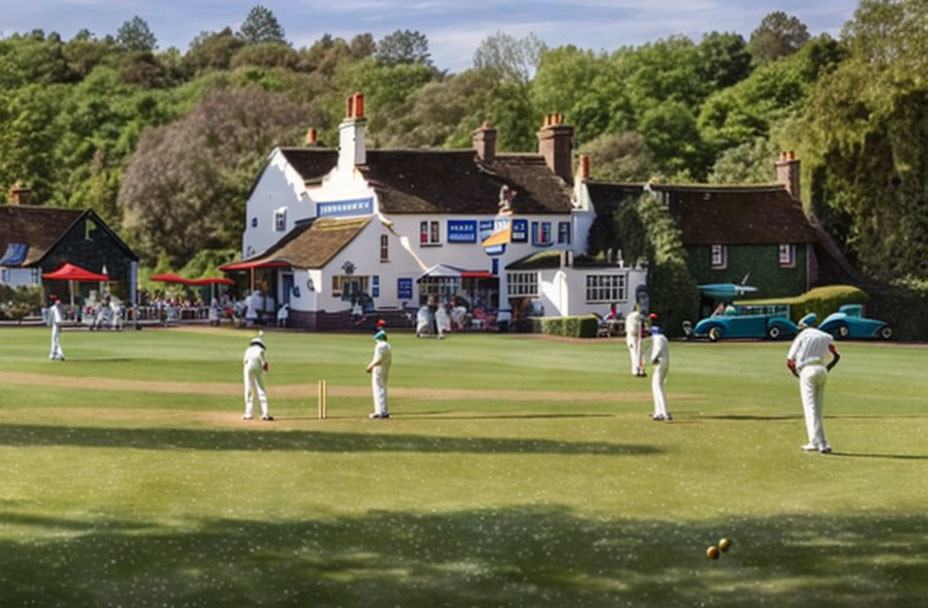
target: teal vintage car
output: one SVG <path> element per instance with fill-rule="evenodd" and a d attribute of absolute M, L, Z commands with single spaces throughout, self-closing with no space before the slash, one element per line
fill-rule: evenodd
<path fill-rule="evenodd" d="M 842 305 L 838 311 L 828 316 L 819 326 L 821 330 L 830 333 L 840 339 L 880 339 L 889 340 L 892 335 L 892 329 L 886 322 L 874 319 L 863 318 L 863 306 L 859 304 Z"/>
<path fill-rule="evenodd" d="M 714 342 L 722 339 L 743 338 L 764 338 L 774 340 L 792 337 L 798 333 L 798 326 L 790 320 L 789 305 L 729 305 L 719 314 L 715 314 L 699 321 L 693 329 L 693 335 L 697 338 L 706 338 Z"/>

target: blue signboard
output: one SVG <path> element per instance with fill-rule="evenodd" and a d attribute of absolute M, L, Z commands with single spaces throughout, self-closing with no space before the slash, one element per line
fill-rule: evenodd
<path fill-rule="evenodd" d="M 317 202 L 317 217 L 347 216 L 364 215 L 372 213 L 373 209 L 373 199 L 370 197 L 367 198 L 328 202 Z"/>
<path fill-rule="evenodd" d="M 526 242 L 528 238 L 528 221 L 524 219 L 513 219 L 512 223 L 511 242 Z"/>
<path fill-rule="evenodd" d="M 400 301 L 412 300 L 413 296 L 413 278 L 397 278 L 397 296 Z"/>
<path fill-rule="evenodd" d="M 480 220 L 479 225 L 479 238 L 482 243 L 485 240 L 494 232 L 494 220 Z"/>
<path fill-rule="evenodd" d="M 447 241 L 450 243 L 475 243 L 477 240 L 477 220 L 447 220 Z"/>

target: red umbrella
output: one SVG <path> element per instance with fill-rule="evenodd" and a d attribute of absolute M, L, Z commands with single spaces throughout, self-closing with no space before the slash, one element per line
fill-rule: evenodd
<path fill-rule="evenodd" d="M 188 282 L 192 285 L 215 285 L 219 284 L 228 285 L 233 285 L 236 283 L 232 279 L 224 278 L 203 278 L 191 280 Z"/>
<path fill-rule="evenodd" d="M 42 274 L 43 278 L 51 280 L 64 280 L 68 281 L 70 300 L 72 308 L 74 304 L 73 282 L 79 282 L 83 281 L 88 282 L 110 281 L 109 276 L 105 274 L 95 273 L 69 263 L 64 263 L 61 267 L 52 272 Z"/>

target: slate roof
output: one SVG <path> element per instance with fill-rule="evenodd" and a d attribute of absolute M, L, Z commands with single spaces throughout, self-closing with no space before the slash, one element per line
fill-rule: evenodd
<path fill-rule="evenodd" d="M 322 218 L 299 225 L 269 249 L 259 255 L 244 261 L 255 262 L 284 261 L 298 268 L 321 269 L 356 237 L 371 220 L 371 216 L 357 219 L 344 219 Z"/>
<path fill-rule="evenodd" d="M 527 154 L 497 155 L 493 162 L 487 163 L 478 160 L 473 150 L 440 151 L 368 150 L 366 154 L 367 164 L 358 167 L 378 195 L 382 211 L 393 214 L 441 213 L 480 215 L 498 213 L 500 190 L 505 185 L 516 194 L 510 203 L 513 213 L 520 215 L 571 213 L 571 188 L 547 167 L 542 156 Z"/>
<path fill-rule="evenodd" d="M 319 180 L 337 165 L 338 151 L 330 148 L 280 148 L 280 152 L 291 166 L 303 177 L 305 182 L 310 182 Z"/>
<path fill-rule="evenodd" d="M 778 184 L 750 186 L 683 185 L 651 184 L 651 190 L 662 196 L 682 232 L 684 245 L 711 245 L 807 243 L 818 241 L 818 237 L 798 201 L 794 200 L 783 186 Z M 624 202 L 633 201 L 643 192 L 643 185 L 588 182 L 588 188 L 597 213 L 615 209 Z"/>
<path fill-rule="evenodd" d="M 86 211 L 27 205 L 0 205 L 0 257 L 6 252 L 10 243 L 21 243 L 27 246 L 26 256 L 19 266 L 28 266 L 40 260 L 48 251 Z"/>
<path fill-rule="evenodd" d="M 506 266 L 506 270 L 530 270 L 553 269 L 559 268 L 561 260 L 560 251 L 556 250 L 553 251 L 549 250 L 534 253 L 514 261 Z M 574 257 L 573 266 L 577 268 L 612 268 L 617 269 L 621 268 L 617 264 L 598 258 L 591 257 L 585 254 L 576 254 Z"/>

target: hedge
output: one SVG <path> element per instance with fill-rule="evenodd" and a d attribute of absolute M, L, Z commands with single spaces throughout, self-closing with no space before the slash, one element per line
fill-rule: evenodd
<path fill-rule="evenodd" d="M 564 337 L 589 338 L 596 338 L 598 329 L 598 319 L 592 315 L 587 315 L 583 316 L 575 316 L 543 318 L 540 319 L 540 330 L 542 334 Z"/>
<path fill-rule="evenodd" d="M 739 300 L 734 304 L 743 305 L 765 305 L 786 304 L 790 306 L 790 316 L 793 321 L 798 323 L 800 319 L 810 313 L 816 313 L 819 322 L 823 321 L 827 316 L 839 310 L 840 306 L 847 304 L 865 304 L 869 299 L 868 294 L 860 288 L 848 285 L 833 285 L 829 286 L 818 287 L 798 296 L 786 298 Z"/>

